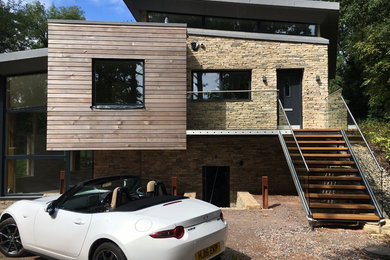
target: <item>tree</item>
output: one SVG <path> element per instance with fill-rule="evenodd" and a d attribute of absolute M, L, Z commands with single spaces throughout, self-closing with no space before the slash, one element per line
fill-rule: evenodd
<path fill-rule="evenodd" d="M 390 120 L 390 8 L 390 1 L 386 0 L 340 0 L 339 46 L 339 59 L 337 69 L 337 77 L 334 83 L 343 88 L 343 95 L 350 101 L 350 105 L 354 113 L 363 118 L 367 116 L 382 119 Z M 368 110 L 363 109 L 367 106 Z"/>
<path fill-rule="evenodd" d="M 0 52 L 7 52 L 38 48 L 47 47 L 47 32 L 48 30 L 47 19 L 62 19 L 85 20 L 84 13 L 78 6 L 63 7 L 56 7 L 53 3 L 47 11 L 43 4 L 38 1 L 31 3 L 23 4 L 21 0 L 10 0 L 6 3 L 0 0 Z"/>

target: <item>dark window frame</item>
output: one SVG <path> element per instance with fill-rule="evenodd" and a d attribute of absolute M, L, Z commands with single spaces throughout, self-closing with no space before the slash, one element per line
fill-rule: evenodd
<path fill-rule="evenodd" d="M 99 109 L 118 110 L 139 109 L 144 109 L 145 107 L 145 60 L 143 59 L 136 59 L 104 58 L 93 58 L 92 61 L 92 102 L 91 109 Z M 142 100 L 142 104 L 127 104 L 121 105 L 113 103 L 114 104 L 97 104 L 96 101 L 96 94 L 95 71 L 95 67 L 96 61 L 131 61 L 142 62 L 142 69 L 143 85 L 142 87 L 143 91 Z"/>
<path fill-rule="evenodd" d="M 191 95 L 191 100 L 197 102 L 251 102 L 252 100 L 252 70 L 244 69 L 240 69 L 236 70 L 232 69 L 226 69 L 216 70 L 212 69 L 214 70 L 192 70 L 191 73 L 191 91 L 193 92 Z M 213 73 L 234 72 L 248 72 L 250 80 L 249 85 L 248 94 L 248 98 L 236 99 L 223 98 L 221 99 L 194 99 L 194 94 L 196 94 L 193 87 L 194 85 L 194 73 L 200 73 L 198 72 L 205 73 Z"/>
<path fill-rule="evenodd" d="M 252 21 L 257 23 L 257 31 L 252 33 L 265 33 L 272 34 L 287 35 L 302 36 L 313 37 L 317 37 L 318 29 L 318 24 L 314 24 L 301 22 L 288 21 L 274 20 L 252 19 L 246 18 L 228 17 L 222 16 L 210 16 L 206 15 L 188 14 L 181 13 L 167 12 L 162 12 L 152 11 L 150 10 L 146 12 L 147 22 L 149 22 L 149 18 L 148 17 L 149 13 L 157 13 L 169 15 L 173 15 L 194 16 L 201 17 L 202 21 L 202 29 L 207 29 L 206 26 L 206 18 L 219 18 L 226 19 L 239 20 L 243 20 Z M 314 25 L 314 31 L 313 35 L 289 34 L 282 33 L 278 33 L 262 32 L 261 29 L 261 23 L 263 22 L 284 23 L 290 24 L 303 25 Z M 209 29 L 212 30 L 214 29 Z M 242 31 L 245 32 L 247 31 Z"/>
<path fill-rule="evenodd" d="M 65 151 L 64 150 L 64 154 L 42 155 L 38 154 L 22 155 L 7 155 L 6 148 L 6 134 L 7 126 L 6 117 L 7 113 L 28 112 L 45 112 L 47 116 L 47 105 L 41 106 L 33 106 L 13 108 L 7 108 L 7 78 L 27 75 L 40 74 L 46 74 L 49 72 L 45 71 L 37 71 L 26 73 L 8 74 L 10 75 L 0 76 L 0 115 L 1 119 L 0 128 L 0 157 L 1 155 L 0 164 L 0 198 L 38 198 L 43 195 L 40 193 L 6 193 L 6 187 L 5 189 L 6 179 L 6 166 L 8 160 L 21 160 L 25 159 L 30 160 L 64 160 L 65 169 L 65 185 L 67 189 L 68 183 L 67 179 L 69 174 L 68 165 L 69 164 L 68 155 L 69 152 Z"/>

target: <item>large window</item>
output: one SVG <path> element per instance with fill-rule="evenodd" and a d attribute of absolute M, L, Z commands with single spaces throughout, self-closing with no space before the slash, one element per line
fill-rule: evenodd
<path fill-rule="evenodd" d="M 144 108 L 144 60 L 109 59 L 93 59 L 93 106 L 97 108 Z"/>
<path fill-rule="evenodd" d="M 155 22 L 162 23 L 166 22 L 173 23 L 186 23 L 189 28 L 199 28 L 234 31 L 255 32 L 264 33 L 309 36 L 316 36 L 316 24 L 301 23 L 295 22 L 273 21 L 249 19 L 243 19 L 224 17 L 203 16 L 197 15 L 190 15 L 166 13 L 154 12 L 148 12 L 148 22 Z"/>
<path fill-rule="evenodd" d="M 191 15 L 171 14 L 162 13 L 154 12 L 149 12 L 148 15 L 148 20 L 149 22 L 162 23 L 186 23 L 188 27 L 193 28 L 202 28 L 202 24 L 203 24 L 202 20 L 202 16 Z"/>
<path fill-rule="evenodd" d="M 15 194 L 57 192 L 59 188 L 59 175 L 61 170 L 65 170 L 65 159 L 64 152 L 48 152 L 46 149 L 46 128 L 47 114 L 46 110 L 47 90 L 47 74 L 45 73 L 25 75 L 6 77 L 6 87 L 5 142 L 5 186 L 3 187 L 7 195 Z"/>
<path fill-rule="evenodd" d="M 235 19 L 229 18 L 209 17 L 205 17 L 205 28 L 210 29 L 222 30 L 235 31 L 256 32 L 257 32 L 257 21 L 253 20 Z"/>
<path fill-rule="evenodd" d="M 251 97 L 250 89 L 251 90 L 251 71 L 194 71 L 192 74 L 192 86 L 193 91 L 192 98 L 194 100 L 249 100 Z"/>

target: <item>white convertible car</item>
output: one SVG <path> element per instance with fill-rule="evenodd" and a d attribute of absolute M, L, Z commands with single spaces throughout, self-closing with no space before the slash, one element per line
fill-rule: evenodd
<path fill-rule="evenodd" d="M 138 177 L 130 176 L 116 176 L 90 180 L 79 184 L 60 196 L 54 197 L 46 197 L 34 200 L 23 200 L 15 203 L 2 213 L 0 221 L 0 252 L 9 257 L 19 257 L 28 252 L 39 255 L 57 259 L 89 259 L 98 260 L 102 259 L 181 260 L 193 259 L 198 260 L 205 260 L 220 256 L 225 249 L 225 243 L 227 235 L 227 225 L 219 208 L 205 202 L 196 199 L 166 195 L 165 188 L 161 183 L 149 182 L 147 191 L 142 186 L 141 181 Z"/>

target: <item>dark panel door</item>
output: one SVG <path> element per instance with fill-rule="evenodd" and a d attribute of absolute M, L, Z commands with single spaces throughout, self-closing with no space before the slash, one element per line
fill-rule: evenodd
<path fill-rule="evenodd" d="M 213 204 L 220 207 L 230 207 L 229 176 L 230 169 L 226 166 L 202 166 L 203 176 L 203 200 L 204 200 Z"/>
<path fill-rule="evenodd" d="M 288 118 L 291 125 L 298 126 L 302 126 L 302 78 L 303 70 L 299 69 L 285 69 L 281 70 L 277 70 L 277 87 L 279 91 L 279 96 Z"/>

